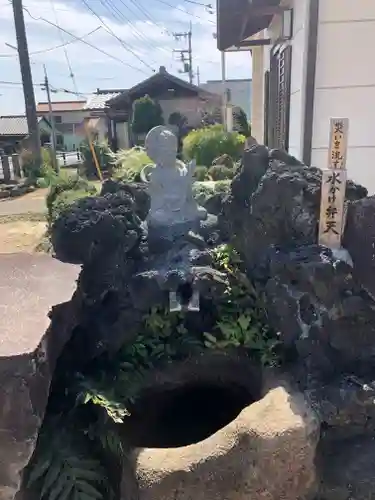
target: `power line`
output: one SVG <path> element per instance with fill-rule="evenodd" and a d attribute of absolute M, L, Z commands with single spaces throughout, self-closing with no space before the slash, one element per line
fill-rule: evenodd
<path fill-rule="evenodd" d="M 152 50 L 160 50 L 166 52 L 170 57 L 171 53 L 162 47 L 158 47 L 153 44 L 151 40 L 150 40 L 141 32 L 138 29 L 132 21 L 132 20 L 127 17 L 117 6 L 115 6 L 112 0 L 102 0 L 106 2 L 106 7 L 110 14 L 114 15 L 115 18 L 121 22 L 123 21 L 133 28 L 134 33 L 141 42 L 146 42 L 148 47 Z M 124 3 L 123 0 L 119 0 L 126 9 L 133 15 L 137 16 L 138 14 L 131 10 L 129 6 Z M 157 65 L 156 61 L 154 59 L 150 61 Z"/>
<path fill-rule="evenodd" d="M 21 85 L 22 87 L 23 83 L 21 82 L 5 81 L 0 81 L 0 84 L 13 85 Z M 33 86 L 43 86 L 43 84 L 37 84 L 33 83 Z"/>
<path fill-rule="evenodd" d="M 101 23 L 105 28 L 107 32 L 113 36 L 113 37 L 119 41 L 124 48 L 126 50 L 132 54 L 141 62 L 150 69 L 154 72 L 155 72 L 154 68 L 151 66 L 136 54 L 122 39 L 117 36 L 106 22 L 102 20 L 101 16 L 96 13 L 89 5 L 86 0 L 81 0 L 82 2 L 86 7 Z M 101 4 L 105 6 L 105 3 L 101 0 L 99 0 Z"/>
<path fill-rule="evenodd" d="M 69 75 L 72 81 L 73 85 L 74 88 L 77 89 L 77 86 L 75 78 L 71 64 L 69 58 L 67 50 L 65 46 L 63 46 L 63 49 L 65 57 L 69 72 Z M 54 0 L 50 0 L 50 1 L 54 14 L 56 25 L 59 26 L 57 14 L 54 3 Z M 64 38 L 63 38 L 61 30 L 59 30 L 59 35 L 62 42 L 63 43 L 65 42 Z"/>
<path fill-rule="evenodd" d="M 131 3 L 149 20 L 154 24 L 159 27 L 159 21 L 157 21 L 145 7 L 144 7 L 134 0 L 130 0 Z M 165 33 L 171 36 L 173 34 L 169 31 L 163 25 L 162 29 Z M 124 1 L 122 0 L 118 0 L 124 5 L 125 5 Z"/>
<path fill-rule="evenodd" d="M 145 71 L 130 64 L 116 57 L 97 47 L 93 44 L 83 39 L 78 37 L 69 31 L 42 17 L 36 17 L 31 14 L 27 7 L 23 6 L 22 8 L 26 11 L 31 18 L 37 21 L 41 21 L 46 23 L 62 31 L 77 40 L 112 59 L 134 70 L 142 73 L 148 76 L 148 75 Z M 12 0 L 8 0 L 9 3 L 12 4 Z"/>
<path fill-rule="evenodd" d="M 93 44 L 82 39 L 80 39 L 70 32 L 58 26 L 52 22 L 47 20 L 48 19 L 41 18 L 39 19 L 61 30 L 69 35 L 73 37 L 97 51 L 118 62 L 124 65 L 142 73 L 147 75 L 147 73 L 141 69 L 134 66 L 99 48 L 94 45 Z"/>
<path fill-rule="evenodd" d="M 215 25 L 216 23 L 213 21 L 206 19 L 203 18 L 188 11 L 176 6 L 174 6 L 164 0 L 155 0 L 162 4 L 169 7 L 170 8 L 176 10 L 178 10 L 192 17 L 194 17 L 198 19 L 203 20 Z"/>
<path fill-rule="evenodd" d="M 124 21 L 133 29 L 134 33 L 137 37 L 142 43 L 147 42 L 148 46 L 154 48 L 148 39 L 140 32 L 132 21 L 127 17 L 123 13 L 114 3 L 109 0 L 102 0 L 105 2 L 105 6 L 110 14 L 114 16 L 120 23 Z M 123 5 L 133 14 L 134 14 L 126 5 L 122 2 Z M 153 59 L 151 62 L 156 63 Z"/>
<path fill-rule="evenodd" d="M 187 3 L 193 4 L 198 6 L 202 6 L 206 8 L 210 13 L 213 13 L 213 9 L 212 4 L 206 4 L 192 0 L 183 0 Z"/>
<path fill-rule="evenodd" d="M 56 46 L 41 50 L 35 51 L 29 53 L 30 56 L 49 52 L 77 42 L 77 40 L 71 40 Z M 94 33 L 102 28 L 100 26 L 86 34 L 81 37 L 79 37 L 80 40 Z M 0 54 L 1 59 L 2 58 L 13 58 L 18 56 L 15 54 Z"/>

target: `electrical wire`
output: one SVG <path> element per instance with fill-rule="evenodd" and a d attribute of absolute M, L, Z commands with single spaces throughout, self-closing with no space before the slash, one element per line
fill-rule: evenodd
<path fill-rule="evenodd" d="M 117 6 L 116 9 L 121 14 L 121 18 L 129 24 L 134 27 L 135 30 L 140 36 L 141 41 L 146 41 L 149 47 L 153 50 L 157 50 L 162 52 L 166 54 L 171 58 L 172 52 L 163 47 L 156 46 L 143 35 L 132 23 L 132 21 L 121 12 L 119 10 Z M 134 0 L 130 0 L 144 15 L 148 16 L 148 18 L 154 25 L 159 26 L 157 21 L 151 18 L 146 11 L 142 11 L 142 7 L 139 6 Z M 137 16 L 139 15 L 127 5 L 125 4 L 123 0 L 118 1 L 133 15 Z M 162 26 L 162 30 L 168 35 L 172 36 L 174 35 L 163 27 Z M 102 0 L 111 5 L 114 7 L 112 0 Z M 157 64 L 154 60 L 153 63 Z"/>
<path fill-rule="evenodd" d="M 27 7 L 23 6 L 23 10 L 28 13 L 31 18 L 37 21 L 41 21 L 46 23 L 62 31 L 72 37 L 76 40 L 81 42 L 95 50 L 120 63 L 125 66 L 129 67 L 134 70 L 142 73 L 149 76 L 145 71 L 132 65 L 113 55 L 97 47 L 93 44 L 75 35 L 69 31 L 42 17 L 36 17 L 32 15 Z M 12 5 L 12 0 L 7 1 Z"/>
<path fill-rule="evenodd" d="M 120 13 L 124 20 L 129 24 L 134 27 L 135 30 L 140 36 L 141 41 L 146 41 L 149 47 L 153 50 L 158 50 L 168 54 L 169 58 L 171 55 L 171 51 L 169 51 L 163 47 L 156 46 L 145 37 L 134 25 L 130 19 L 126 17 L 121 11 Z M 129 12 L 137 17 L 139 15 L 127 5 L 125 4 L 123 0 L 119 0 L 120 2 Z M 157 21 L 153 20 L 149 15 L 148 19 L 154 24 L 158 27 Z M 142 10 L 134 0 L 130 1 L 142 12 Z M 172 33 L 168 32 L 163 26 L 163 30 L 167 35 L 172 35 Z M 102 0 L 109 3 L 113 5 L 112 0 Z M 143 13 L 147 16 L 147 12 Z M 117 11 L 119 9 L 116 7 Z M 154 61 L 155 65 L 157 63 Z"/>
<path fill-rule="evenodd" d="M 63 46 L 63 49 L 65 57 L 69 72 L 69 75 L 72 81 L 73 85 L 74 88 L 77 89 L 77 86 L 74 73 L 70 62 L 67 50 L 65 46 Z M 55 19 L 56 25 L 59 26 L 59 24 L 57 14 L 54 3 L 54 0 L 50 0 L 50 4 L 51 4 Z M 61 30 L 59 30 L 59 35 L 62 42 L 63 44 L 65 41 Z"/>
<path fill-rule="evenodd" d="M 172 5 L 164 0 L 154 0 L 174 10 L 177 10 L 182 12 L 185 14 L 210 23 L 215 25 L 216 23 L 213 21 L 206 19 L 194 14 L 179 7 L 175 6 Z"/>
<path fill-rule="evenodd" d="M 140 4 L 134 0 L 130 0 L 131 3 L 149 20 L 154 24 L 159 27 L 159 21 L 155 19 L 147 9 Z M 170 36 L 173 34 L 169 31 L 163 25 L 162 27 L 163 31 Z M 125 5 L 123 0 L 119 0 L 121 3 Z"/>
<path fill-rule="evenodd" d="M 21 86 L 23 85 L 22 82 L 3 81 L 0 81 L 0 84 L 5 85 L 3 84 L 10 85 L 21 85 Z M 45 85 L 43 84 L 33 84 L 33 86 L 36 86 L 41 87 Z"/>
<path fill-rule="evenodd" d="M 108 24 L 104 21 L 103 20 L 99 14 L 97 14 L 87 2 L 86 0 L 81 0 L 82 2 L 86 7 L 101 23 L 104 26 L 105 30 L 121 43 L 125 50 L 129 52 L 134 55 L 137 59 L 154 72 L 156 70 L 134 52 L 131 47 L 115 34 Z M 102 5 L 105 5 L 103 1 L 99 0 Z"/>
<path fill-rule="evenodd" d="M 154 47 L 147 38 L 137 28 L 133 22 L 120 11 L 118 7 L 113 4 L 110 0 L 100 0 L 103 6 L 105 6 L 109 13 L 117 19 L 120 23 L 125 22 L 132 28 L 136 36 L 142 43 L 146 42 L 148 46 L 152 49 L 154 49 Z M 122 3 L 130 12 L 134 14 L 123 2 Z M 150 60 L 155 64 L 158 64 L 154 60 Z"/>
<path fill-rule="evenodd" d="M 77 42 L 78 40 L 71 40 L 56 46 L 41 50 L 35 51 L 29 53 L 30 56 L 49 52 Z M 84 38 L 87 37 L 103 28 L 100 26 L 95 29 L 89 32 L 81 37 L 79 37 L 79 41 L 80 40 Z M 0 58 L 10 58 L 17 57 L 17 54 L 0 54 Z"/>
<path fill-rule="evenodd" d="M 198 6 L 202 6 L 206 8 L 208 10 L 213 13 L 213 9 L 212 4 L 206 4 L 192 0 L 183 0 L 187 3 L 193 4 Z"/>

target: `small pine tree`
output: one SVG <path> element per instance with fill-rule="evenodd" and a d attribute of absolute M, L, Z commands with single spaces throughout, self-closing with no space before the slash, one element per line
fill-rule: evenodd
<path fill-rule="evenodd" d="M 247 119 L 247 116 L 244 110 L 240 107 L 235 107 L 233 110 L 233 130 L 247 137 L 251 135 L 251 129 Z"/>
<path fill-rule="evenodd" d="M 162 109 L 159 103 L 151 98 L 148 94 L 143 97 L 138 99 L 134 103 L 132 126 L 132 132 L 135 134 L 145 134 L 154 127 L 160 125 L 164 124 Z"/>

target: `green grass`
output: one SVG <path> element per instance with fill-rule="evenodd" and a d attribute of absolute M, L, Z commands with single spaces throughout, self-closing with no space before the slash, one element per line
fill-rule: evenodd
<path fill-rule="evenodd" d="M 24 221 L 41 222 L 46 221 L 46 214 L 44 213 L 25 213 L 21 214 L 1 215 L 0 216 L 0 224 L 8 223 L 13 222 Z"/>

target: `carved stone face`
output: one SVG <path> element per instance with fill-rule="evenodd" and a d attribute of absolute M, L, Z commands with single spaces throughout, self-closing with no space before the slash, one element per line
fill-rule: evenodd
<path fill-rule="evenodd" d="M 177 137 L 167 128 L 163 126 L 157 126 L 150 130 L 146 137 L 145 144 L 146 150 L 149 157 L 155 164 L 167 167 L 174 168 L 176 163 L 176 159 L 178 147 Z"/>

